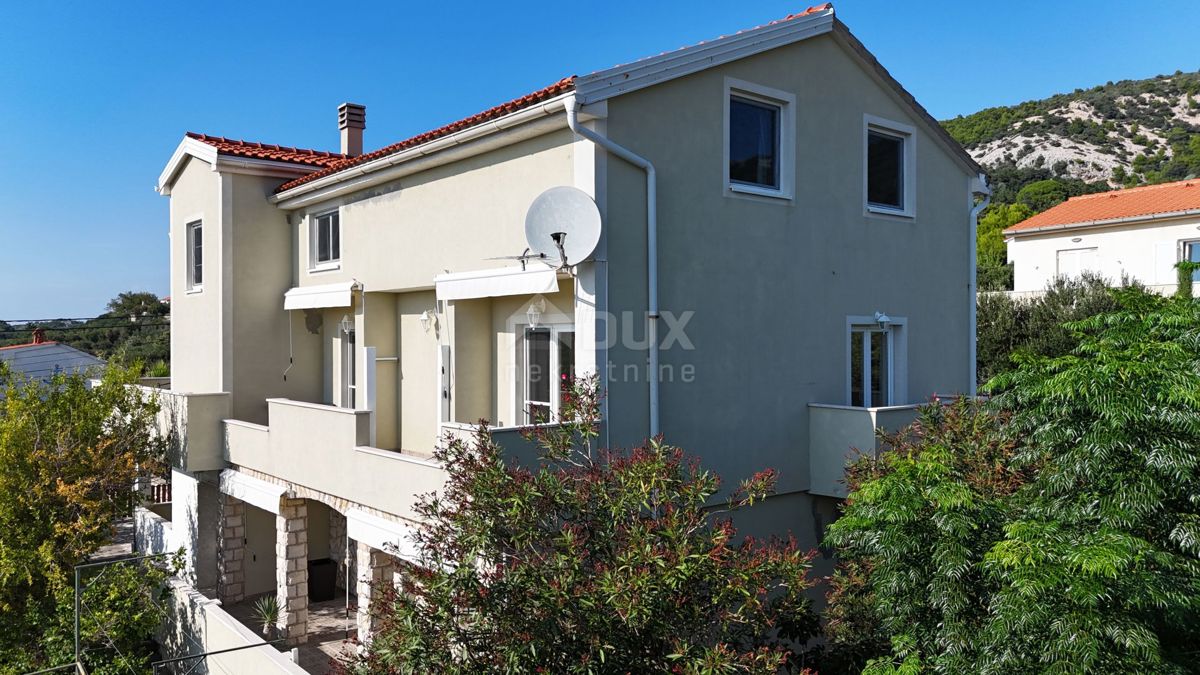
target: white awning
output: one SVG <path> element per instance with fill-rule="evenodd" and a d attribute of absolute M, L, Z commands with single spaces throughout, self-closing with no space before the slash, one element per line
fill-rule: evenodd
<path fill-rule="evenodd" d="M 435 276 L 436 297 L 440 301 L 518 295 L 529 295 L 543 293 L 553 293 L 558 291 L 557 272 L 553 269 L 531 264 L 529 270 L 523 270 L 519 267 L 513 267 L 439 275 Z"/>
<path fill-rule="evenodd" d="M 350 307 L 352 303 L 352 295 L 356 282 L 352 281 L 345 281 L 331 284 L 295 287 L 285 293 L 284 310 L 323 308 Z"/>
<path fill-rule="evenodd" d="M 359 509 L 351 508 L 346 511 L 346 537 L 364 543 L 373 548 L 413 561 L 417 560 L 417 548 L 413 538 L 413 530 L 414 526 L 386 519 Z"/>
<path fill-rule="evenodd" d="M 231 469 L 224 469 L 219 476 L 219 489 L 221 493 L 232 496 L 261 509 L 278 515 L 280 508 L 280 499 L 287 490 L 284 486 L 246 475 Z"/>

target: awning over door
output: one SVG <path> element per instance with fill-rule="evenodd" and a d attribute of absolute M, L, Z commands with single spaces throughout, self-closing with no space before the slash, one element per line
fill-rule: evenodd
<path fill-rule="evenodd" d="M 519 295 L 529 295 L 543 293 L 553 293 L 558 291 L 557 272 L 553 269 L 531 264 L 529 270 L 523 270 L 519 267 L 513 267 L 439 275 L 435 277 L 436 294 L 438 301 Z"/>
<path fill-rule="evenodd" d="M 295 287 L 285 293 L 284 310 L 349 307 L 352 303 L 352 296 L 356 281 L 345 281 L 331 284 Z"/>

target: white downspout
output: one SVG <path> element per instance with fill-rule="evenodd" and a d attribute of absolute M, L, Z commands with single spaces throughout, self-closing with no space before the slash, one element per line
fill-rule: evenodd
<path fill-rule="evenodd" d="M 647 229 L 647 272 L 649 367 L 649 411 L 650 437 L 656 437 L 660 434 L 659 415 L 659 359 L 658 326 L 659 314 L 657 284 L 658 273 L 657 261 L 656 172 L 652 163 L 591 129 L 581 126 L 578 121 L 578 112 L 581 106 L 577 99 L 573 96 L 564 104 L 568 125 L 573 132 L 645 171 L 646 177 Z"/>
<path fill-rule="evenodd" d="M 978 292 L 977 283 L 977 225 L 979 213 L 990 204 L 991 191 L 985 174 L 981 173 L 970 180 L 968 194 L 969 203 L 973 205 L 970 212 L 969 235 L 970 240 L 968 297 L 969 305 L 969 361 L 968 365 L 969 387 L 969 396 L 974 397 L 977 393 L 977 311 Z M 973 203 L 976 194 L 983 195 L 982 200 L 977 204 Z"/>

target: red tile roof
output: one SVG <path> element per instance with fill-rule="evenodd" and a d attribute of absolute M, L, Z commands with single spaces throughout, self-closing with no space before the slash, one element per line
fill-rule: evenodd
<path fill-rule="evenodd" d="M 1006 234 L 1024 232 L 1046 228 L 1086 225 L 1101 221 L 1143 217 L 1200 210 L 1200 180 L 1192 179 L 1177 182 L 1078 196 L 1040 213 L 1005 230 Z"/>
<path fill-rule="evenodd" d="M 219 153 L 233 156 L 287 162 L 319 167 L 327 167 L 348 158 L 344 154 L 239 140 L 190 132 L 186 132 L 186 136 L 215 147 Z"/>
<path fill-rule="evenodd" d="M 283 184 L 276 192 L 281 192 L 351 167 L 408 149 L 520 110 L 525 109 L 573 90 L 575 77 L 571 76 L 531 93 L 491 108 L 471 116 L 374 151 L 336 161 L 319 171 L 311 173 Z"/>
<path fill-rule="evenodd" d="M 352 167 L 415 147 L 514 112 L 531 107 L 546 100 L 556 97 L 574 90 L 576 76 L 569 76 L 551 85 L 468 117 L 377 150 L 354 157 L 334 161 L 323 169 L 289 181 L 278 188 L 276 192 L 282 192 Z M 833 8 L 831 3 L 825 3 L 751 29 L 755 29 L 786 22 Z"/>

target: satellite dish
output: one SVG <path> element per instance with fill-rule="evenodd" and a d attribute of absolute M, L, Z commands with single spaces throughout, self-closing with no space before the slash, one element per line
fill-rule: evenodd
<path fill-rule="evenodd" d="M 525 234 L 532 258 L 538 258 L 561 268 L 580 263 L 592 254 L 598 244 L 601 232 L 601 216 L 593 200 L 584 192 L 574 187 L 560 186 L 547 189 L 534 200 L 528 209 L 525 222 Z"/>

